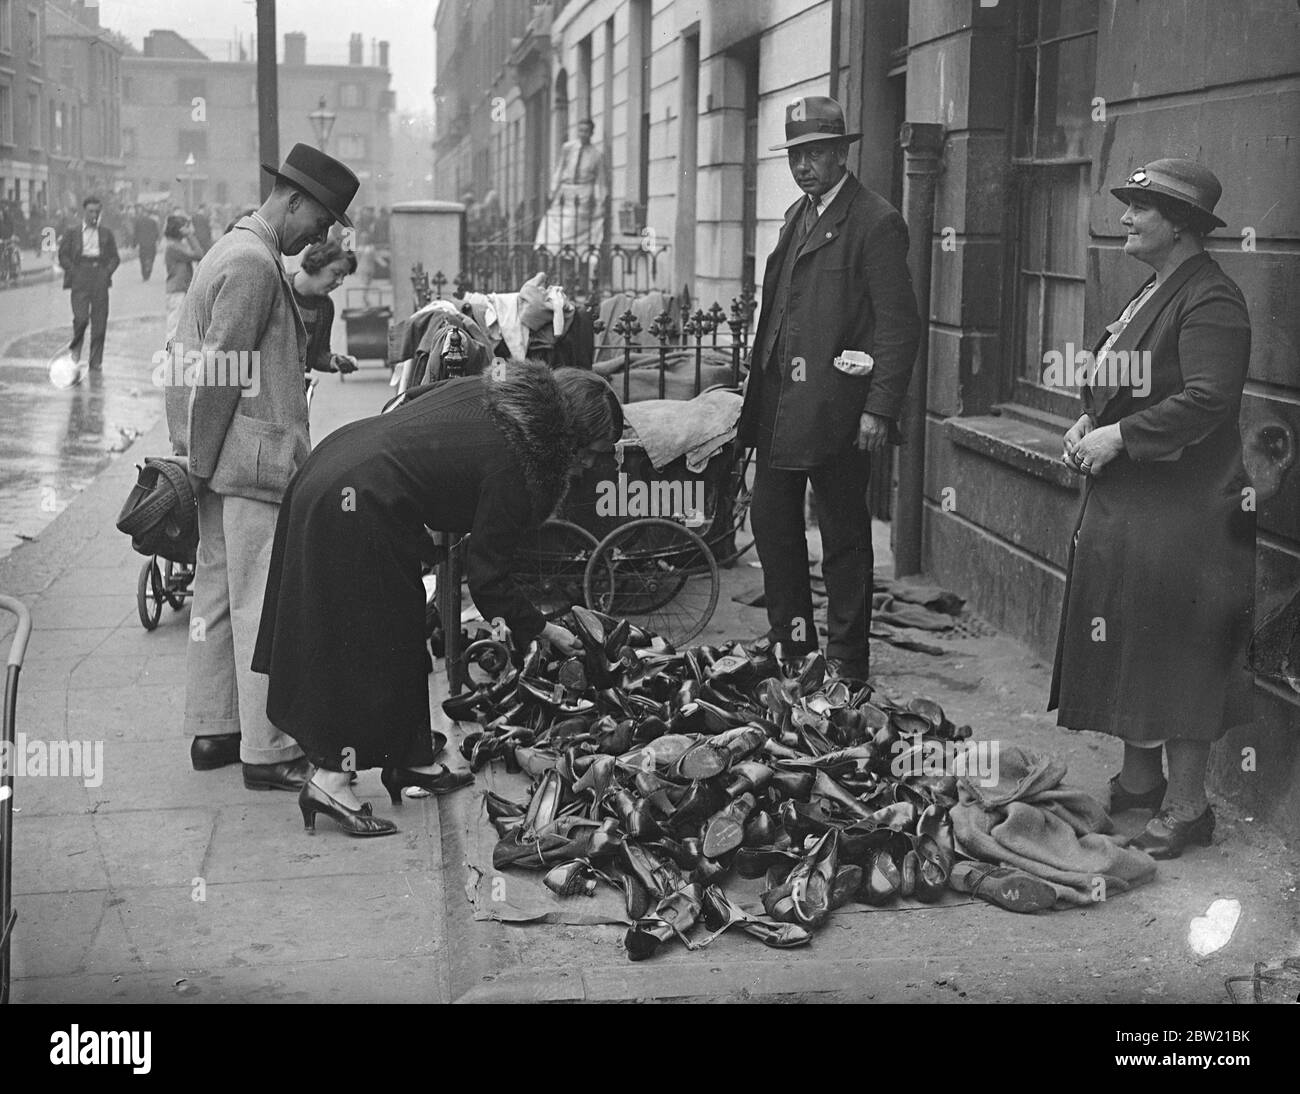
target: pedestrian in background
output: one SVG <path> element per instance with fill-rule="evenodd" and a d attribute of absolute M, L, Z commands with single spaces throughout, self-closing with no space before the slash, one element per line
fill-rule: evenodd
<path fill-rule="evenodd" d="M 266 678 L 250 671 L 279 507 L 290 480 L 311 449 L 303 377 L 308 338 L 281 255 L 295 255 L 323 237 L 335 219 L 349 225 L 345 211 L 360 184 L 355 174 L 340 162 L 302 143 L 295 145 L 279 168 L 263 165 L 276 179 L 272 192 L 259 209 L 218 240 L 200 263 L 184 300 L 175 337 L 177 350 L 199 353 L 211 376 L 190 384 L 174 377 L 166 392 L 167 421 L 174 452 L 185 455 L 198 497 L 199 541 L 191 618 L 204 620 L 205 632 L 188 645 L 185 729 L 192 736 L 191 761 L 197 771 L 242 761 L 244 785 L 251 790 L 300 790 L 311 772 L 300 747 L 268 719 Z M 224 378 L 208 362 L 227 361 Z M 238 378 L 231 376 L 230 358 L 240 362 Z"/>
<path fill-rule="evenodd" d="M 211 223 L 206 205 L 200 204 L 192 217 L 192 221 L 199 244 L 204 252 L 211 248 L 212 242 L 212 234 Z"/>
<path fill-rule="evenodd" d="M 192 281 L 195 264 L 203 257 L 203 251 L 199 245 L 192 226 L 186 217 L 174 213 L 169 215 L 164 230 L 165 243 L 164 258 L 166 277 L 165 292 L 167 315 L 166 344 L 170 345 L 175 335 L 182 305 L 187 291 Z"/>
<path fill-rule="evenodd" d="M 101 369 L 109 306 L 109 293 L 113 274 L 120 262 L 114 234 L 100 223 L 103 206 L 97 197 L 91 196 L 84 199 L 82 222 L 64 233 L 58 247 L 58 260 L 63 272 L 63 288 L 70 290 L 73 315 L 73 332 L 68 351 L 79 361 L 86 330 L 90 327 L 89 369 Z"/>
<path fill-rule="evenodd" d="M 754 647 L 761 651 L 781 642 L 789 656 L 817 649 L 805 531 L 804 498 L 811 481 L 824 548 L 823 568 L 827 589 L 828 656 L 841 677 L 861 682 L 868 680 L 873 554 L 867 496 L 872 454 L 887 459 L 915 360 L 921 326 L 907 264 L 908 232 L 902 217 L 884 198 L 863 186 L 846 167 L 849 144 L 861 135 L 847 133 L 842 107 L 832 98 L 813 96 L 793 100 L 786 108 L 785 141 L 790 171 L 804 195 L 787 210 L 775 251 L 768 258 L 740 429 L 742 443 L 758 448 L 751 517 L 763 573 L 769 631 Z"/>
<path fill-rule="evenodd" d="M 158 223 L 145 207 L 139 206 L 133 227 L 134 243 L 138 250 L 142 281 L 149 282 L 155 260 L 159 234 Z"/>

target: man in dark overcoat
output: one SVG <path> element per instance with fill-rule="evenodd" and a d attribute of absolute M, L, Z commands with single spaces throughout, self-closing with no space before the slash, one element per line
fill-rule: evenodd
<path fill-rule="evenodd" d="M 757 647 L 781 644 L 791 656 L 818 648 L 809 578 L 803 504 L 807 483 L 812 484 L 823 545 L 823 568 L 828 594 L 828 657 L 844 678 L 867 680 L 873 556 L 867 494 L 872 456 L 898 440 L 897 424 L 918 347 L 920 323 L 907 264 L 908 233 L 901 215 L 882 197 L 863 186 L 846 167 L 849 145 L 861 135 L 847 133 L 842 108 L 831 98 L 811 96 L 792 101 L 785 110 L 786 141 L 773 147 L 787 150 L 791 173 L 804 195 L 789 208 L 775 249 L 767 261 L 740 430 L 742 443 L 756 447 L 756 474 L 751 511 L 756 544 L 763 569 L 769 630 Z"/>
<path fill-rule="evenodd" d="M 138 251 L 142 280 L 149 282 L 156 255 L 157 247 L 160 232 L 157 221 L 147 209 L 142 206 L 138 209 L 133 226 L 134 241 Z"/>

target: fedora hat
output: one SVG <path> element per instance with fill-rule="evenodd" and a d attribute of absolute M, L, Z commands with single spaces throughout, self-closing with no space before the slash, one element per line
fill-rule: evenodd
<path fill-rule="evenodd" d="M 823 96 L 807 96 L 792 100 L 785 108 L 785 142 L 771 146 L 770 150 L 779 150 L 811 142 L 834 139 L 859 140 L 862 134 L 846 132 L 846 124 L 843 110 L 839 103 L 832 98 Z"/>
<path fill-rule="evenodd" d="M 279 168 L 263 163 L 262 169 L 281 179 L 310 196 L 325 208 L 345 227 L 352 228 L 352 223 L 346 214 L 347 207 L 359 188 L 359 179 L 346 165 L 314 147 L 301 142 L 294 145 Z"/>
<path fill-rule="evenodd" d="M 1209 169 L 1191 160 L 1176 158 L 1163 158 L 1151 162 L 1133 172 L 1123 186 L 1112 188 L 1110 192 L 1122 201 L 1155 193 L 1174 200 L 1202 214 L 1216 227 L 1226 227 L 1225 222 L 1214 214 L 1214 207 L 1221 196 L 1222 188 L 1218 179 Z"/>

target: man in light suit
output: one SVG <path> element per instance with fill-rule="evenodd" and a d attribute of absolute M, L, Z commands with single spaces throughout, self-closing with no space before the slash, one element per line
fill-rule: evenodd
<path fill-rule="evenodd" d="M 65 232 L 58 246 L 58 262 L 63 271 L 63 288 L 71 290 L 71 303 L 73 314 L 73 333 L 69 348 L 74 358 L 79 360 L 86 331 L 90 326 L 91 336 L 88 366 L 92 370 L 101 370 L 109 305 L 109 290 L 114 272 L 120 262 L 113 233 L 99 223 L 103 205 L 97 197 L 90 196 L 83 201 L 83 222 Z"/>
<path fill-rule="evenodd" d="M 897 422 L 919 344 L 920 321 L 907 265 L 908 233 L 900 213 L 846 170 L 848 146 L 861 135 L 847 133 L 841 105 L 828 97 L 808 96 L 787 105 L 784 143 L 793 177 L 804 194 L 787 212 L 777 245 L 767 263 L 740 428 L 741 442 L 758 449 L 751 513 L 756 544 L 763 569 L 769 632 L 755 645 L 758 652 L 780 643 L 789 656 L 817 650 L 804 526 L 804 495 L 811 481 L 824 548 L 823 568 L 827 589 L 828 658 L 843 679 L 867 681 L 873 556 L 867 497 L 871 455 L 884 455 L 898 438 Z"/>
<path fill-rule="evenodd" d="M 198 771 L 242 761 L 246 788 L 299 790 L 311 773 L 299 745 L 272 725 L 266 714 L 267 678 L 251 671 L 279 505 L 290 480 L 311 450 L 303 379 L 307 334 L 280 256 L 298 254 L 309 244 L 322 240 L 335 220 L 351 228 L 345 211 L 360 183 L 344 164 L 305 144 L 297 144 L 279 169 L 262 165 L 277 178 L 270 198 L 215 242 L 196 271 L 181 310 L 168 368 L 167 417 L 174 451 L 185 456 L 199 496 L 199 543 L 187 667 L 186 732 L 193 737 L 191 760 Z"/>

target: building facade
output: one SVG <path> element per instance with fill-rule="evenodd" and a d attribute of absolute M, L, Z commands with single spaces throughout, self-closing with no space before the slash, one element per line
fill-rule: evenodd
<path fill-rule="evenodd" d="M 201 204 L 244 205 L 260 203 L 256 62 L 246 52 L 244 60 L 215 61 L 174 31 L 155 31 L 145 39 L 143 54 L 123 59 L 123 140 L 125 173 L 135 197 L 169 195 L 171 202 L 194 208 Z M 325 148 L 353 168 L 361 181 L 356 207 L 388 205 L 390 200 L 392 151 L 391 120 L 394 104 L 386 41 L 377 44 L 371 64 L 364 63 L 361 35 L 352 35 L 348 64 L 308 64 L 306 35 L 286 33 L 278 73 L 280 143 L 285 150 L 297 142 L 318 143 L 309 115 L 323 102 L 335 118 Z"/>
<path fill-rule="evenodd" d="M 121 138 L 121 65 L 124 49 L 98 26 L 98 8 L 80 5 L 64 10 L 52 3 L 46 5 L 47 107 L 48 125 L 45 144 L 49 167 L 50 193 L 58 208 L 76 210 L 86 195 L 95 194 L 106 200 L 121 189 L 123 166 Z"/>
<path fill-rule="evenodd" d="M 795 190 L 779 142 L 785 103 L 800 95 L 831 94 L 845 104 L 851 130 L 863 132 L 849 163 L 863 181 L 903 209 L 908 165 L 899 137 L 902 122 L 938 135 L 933 210 L 924 219 L 908 204 L 913 250 L 929 248 L 924 366 L 913 400 L 924 390 L 923 485 L 894 493 L 895 514 L 920 526 L 919 560 L 928 575 L 966 596 L 976 611 L 1051 661 L 1064 589 L 1064 571 L 1082 485 L 1060 462 L 1061 436 L 1079 413 L 1077 397 L 1046 382 L 1045 354 L 1090 346 L 1148 272 L 1123 254 L 1122 205 L 1108 193 L 1143 163 L 1167 155 L 1197 159 L 1213 169 L 1225 186 L 1218 211 L 1230 227 L 1209 237 L 1206 248 L 1246 294 L 1254 346 L 1240 422 L 1259 515 L 1257 624 L 1300 592 L 1300 366 L 1297 362 L 1300 200 L 1296 134 L 1300 118 L 1300 14 L 1288 0 L 1241 4 L 1188 0 L 1174 9 L 1137 0 L 765 0 L 577 0 L 546 6 L 551 95 L 547 122 L 517 105 L 522 95 L 507 63 L 537 12 L 511 0 L 470 4 L 439 5 L 439 197 L 505 180 L 512 202 L 525 202 L 538 148 L 555 149 L 574 120 L 591 116 L 611 170 L 611 205 L 669 249 L 658 267 L 661 289 L 724 302 L 759 279 Z M 1300 820 L 1300 695 L 1262 675 L 1256 679 L 1257 720 L 1231 732 L 1214 750 L 1213 781 L 1257 815 L 1293 825 Z M 483 121 L 495 98 L 512 110 L 494 128 Z"/>
<path fill-rule="evenodd" d="M 47 70 L 43 3 L 29 4 L 19 0 L 0 0 L 0 201 L 17 203 L 27 215 L 48 205 L 47 112 L 49 76 Z"/>

